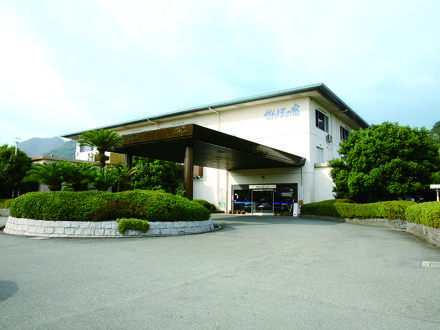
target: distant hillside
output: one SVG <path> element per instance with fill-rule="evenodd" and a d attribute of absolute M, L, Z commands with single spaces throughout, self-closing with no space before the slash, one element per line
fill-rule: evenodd
<path fill-rule="evenodd" d="M 48 152 L 47 155 L 52 155 L 52 153 L 55 157 L 70 158 L 75 158 L 76 144 L 77 140 L 71 140 L 66 142 L 60 146 Z"/>
<path fill-rule="evenodd" d="M 440 145 L 440 121 L 439 121 L 437 122 L 436 122 L 432 129 L 430 131 L 430 135 L 432 136 L 436 143 Z"/>
<path fill-rule="evenodd" d="M 68 158 L 75 158 L 75 152 L 76 140 L 71 140 L 66 142 L 59 137 L 54 137 L 52 138 L 32 138 L 28 140 L 24 141 L 18 145 L 19 149 L 25 152 L 29 157 L 45 155 L 49 155 L 53 154 L 54 156 Z"/>

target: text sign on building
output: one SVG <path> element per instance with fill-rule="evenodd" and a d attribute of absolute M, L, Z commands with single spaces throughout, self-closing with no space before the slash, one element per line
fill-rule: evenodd
<path fill-rule="evenodd" d="M 297 104 L 296 104 L 290 108 L 286 110 L 286 108 L 285 107 L 277 109 L 271 109 L 267 110 L 264 116 L 267 120 L 280 119 L 285 119 L 290 118 L 295 116 L 299 116 L 299 107 L 301 107 Z"/>
<path fill-rule="evenodd" d="M 276 185 L 249 185 L 249 189 L 276 189 Z"/>

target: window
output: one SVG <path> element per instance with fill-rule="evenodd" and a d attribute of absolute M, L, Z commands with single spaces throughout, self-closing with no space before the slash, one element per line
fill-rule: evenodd
<path fill-rule="evenodd" d="M 315 110 L 316 123 L 316 127 L 326 132 L 330 131 L 329 130 L 329 123 L 328 116 L 325 115 L 325 114 L 318 110 Z"/>
<path fill-rule="evenodd" d="M 80 152 L 84 152 L 93 151 L 93 148 L 92 148 L 88 146 L 80 146 Z"/>
<path fill-rule="evenodd" d="M 340 129 L 340 137 L 341 141 L 343 140 L 347 140 L 349 136 L 349 134 L 350 132 L 345 128 L 341 126 Z"/>
<path fill-rule="evenodd" d="M 324 163 L 324 149 L 320 147 L 316 147 L 316 159 L 315 163 Z"/>

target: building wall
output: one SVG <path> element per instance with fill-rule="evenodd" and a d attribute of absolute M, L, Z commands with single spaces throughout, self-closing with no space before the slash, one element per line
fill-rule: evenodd
<path fill-rule="evenodd" d="M 327 163 L 322 163 L 320 164 L 315 164 L 314 185 L 314 201 L 319 201 L 332 199 L 334 198 L 334 194 L 332 191 L 334 184 L 330 175 L 330 168 Z"/>
<path fill-rule="evenodd" d="M 305 158 L 307 163 L 301 168 L 266 169 L 237 171 L 228 171 L 204 168 L 203 177 L 194 180 L 194 197 L 207 200 L 224 210 L 230 209 L 231 203 L 231 186 L 238 184 L 257 184 L 298 183 L 298 198 L 306 203 L 333 198 L 332 185 L 328 167 L 314 165 L 324 163 L 338 156 L 338 151 L 340 139 L 340 126 L 350 129 L 347 123 L 333 115 L 331 111 L 308 96 L 295 96 L 288 99 L 279 101 L 260 101 L 245 105 L 233 106 L 228 108 L 189 114 L 177 114 L 165 121 L 159 123 L 145 122 L 142 126 L 127 128 L 121 128 L 119 131 L 122 135 L 188 124 L 196 124 L 291 153 Z M 316 126 L 316 109 L 328 117 L 328 130 L 324 131 Z M 82 154 L 77 146 L 77 159 L 87 159 L 89 150 Z"/>

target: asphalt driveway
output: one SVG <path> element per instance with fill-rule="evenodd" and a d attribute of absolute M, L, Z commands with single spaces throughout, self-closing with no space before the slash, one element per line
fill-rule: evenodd
<path fill-rule="evenodd" d="M 396 230 L 323 221 L 270 216 L 266 217 L 215 215 L 214 222 L 223 226 L 222 230 L 206 234 L 168 237 L 101 239 L 37 239 L 0 234 L 0 329 L 296 329 L 307 328 L 346 329 L 438 329 L 440 325 L 440 268 L 422 268 L 422 261 L 440 262 L 440 249 L 406 233 Z"/>

